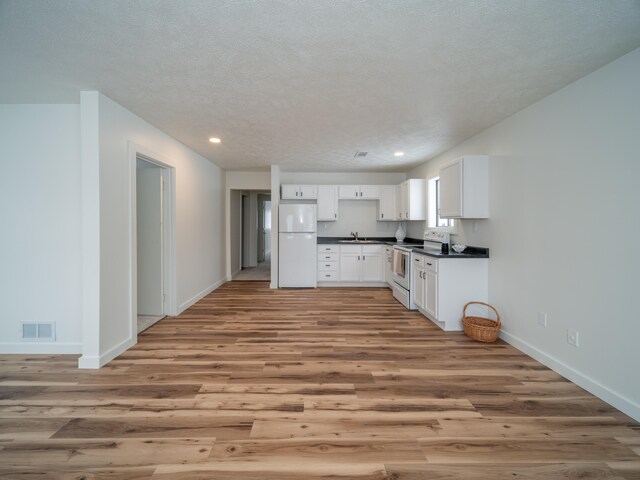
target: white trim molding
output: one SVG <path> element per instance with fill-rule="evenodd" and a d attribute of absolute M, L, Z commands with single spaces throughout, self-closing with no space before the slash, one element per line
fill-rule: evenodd
<path fill-rule="evenodd" d="M 640 422 L 640 405 L 631 399 L 627 398 L 603 385 L 544 352 L 526 342 L 503 330 L 499 334 L 500 338 L 514 347 L 530 356 L 584 389 L 636 420 Z"/>
<path fill-rule="evenodd" d="M 197 294 L 183 303 L 178 307 L 178 315 L 180 314 L 203 298 L 218 288 L 222 285 L 227 282 L 226 277 L 221 279 Z"/>
<path fill-rule="evenodd" d="M 82 354 L 82 343 L 67 343 L 45 342 L 36 342 L 32 343 L 26 342 L 21 342 L 17 343 L 0 343 L 0 354 Z"/>
<path fill-rule="evenodd" d="M 98 357 L 96 356 L 83 356 L 79 358 L 78 366 L 82 369 L 98 369 L 100 368 L 136 344 L 136 337 L 130 337 Z"/>

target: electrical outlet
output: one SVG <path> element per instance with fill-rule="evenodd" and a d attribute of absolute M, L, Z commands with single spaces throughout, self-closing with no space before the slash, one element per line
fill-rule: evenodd
<path fill-rule="evenodd" d="M 567 343 L 575 347 L 579 347 L 579 332 L 575 330 L 571 329 L 567 329 Z"/>
<path fill-rule="evenodd" d="M 543 327 L 546 328 L 547 324 L 547 314 L 543 312 L 539 312 L 538 320 L 538 324 Z"/>

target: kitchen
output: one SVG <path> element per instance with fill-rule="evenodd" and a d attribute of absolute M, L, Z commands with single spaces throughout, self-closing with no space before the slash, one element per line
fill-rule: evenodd
<path fill-rule="evenodd" d="M 387 287 L 392 290 L 394 298 L 409 310 L 417 310 L 446 331 L 462 330 L 461 313 L 466 303 L 473 301 L 486 303 L 488 299 L 488 270 L 489 248 L 485 246 L 450 245 L 450 232 L 457 232 L 454 227 L 438 227 L 444 219 L 455 222 L 489 219 L 489 190 L 490 158 L 485 155 L 467 155 L 442 168 L 438 176 L 427 179 L 408 179 L 395 184 L 326 185 L 302 183 L 305 176 L 318 179 L 318 175 L 290 174 L 285 181 L 296 180 L 300 183 L 283 183 L 280 188 L 281 198 L 279 218 L 279 288 L 351 287 Z M 378 180 L 397 181 L 397 175 L 378 174 Z M 415 236 L 406 236 L 406 226 Z"/>
<path fill-rule="evenodd" d="M 47 2 L 6 0 L 0 8 L 0 55 L 2 59 L 0 122 L 3 193 L 1 350 L 0 477 L 121 478 L 337 478 L 635 478 L 640 473 L 638 431 L 640 400 L 635 296 L 640 279 L 638 126 L 640 122 L 640 11 L 633 0 L 596 1 L 484 2 L 317 2 L 296 0 L 245 2 Z M 137 155 L 165 168 L 163 217 L 166 317 L 138 336 L 135 327 L 139 273 L 136 258 Z M 264 193 L 271 201 L 270 281 L 236 281 L 244 242 L 262 227 L 252 207 Z M 488 300 L 504 320 L 497 342 L 479 343 L 460 332 L 459 320 L 469 300 Z M 299 203 L 312 210 L 301 218 L 286 209 Z M 252 208 L 241 218 L 243 194 Z"/>

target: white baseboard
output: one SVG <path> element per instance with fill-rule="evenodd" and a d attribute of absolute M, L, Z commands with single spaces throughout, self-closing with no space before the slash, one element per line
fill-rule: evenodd
<path fill-rule="evenodd" d="M 522 340 L 505 331 L 501 331 L 499 335 L 501 339 L 540 362 L 611 405 L 637 421 L 640 421 L 640 405 L 632 400 L 612 390 L 586 375 L 578 371 Z"/>
<path fill-rule="evenodd" d="M 238 269 L 234 272 L 232 273 L 231 278 L 228 279 L 230 280 L 241 272 L 242 269 L 240 268 Z"/>
<path fill-rule="evenodd" d="M 208 287 L 190 299 L 180 305 L 178 309 L 178 315 L 180 314 L 210 293 L 215 290 L 227 281 L 226 278 L 222 278 L 222 279 L 216 282 L 212 285 Z"/>
<path fill-rule="evenodd" d="M 18 342 L 16 343 L 0 343 L 0 354 L 82 354 L 82 343 L 68 343 L 46 342 Z"/>
<path fill-rule="evenodd" d="M 86 356 L 84 355 L 79 358 L 78 367 L 82 369 L 98 369 L 106 364 L 136 344 L 137 342 L 135 337 L 130 337 L 98 357 L 99 356 Z"/>

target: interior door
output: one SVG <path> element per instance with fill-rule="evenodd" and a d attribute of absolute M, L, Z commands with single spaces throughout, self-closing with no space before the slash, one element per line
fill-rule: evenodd
<path fill-rule="evenodd" d="M 136 170 L 137 255 L 137 314 L 142 315 L 164 315 L 163 266 L 163 196 L 162 175 L 163 169 L 142 160 L 141 164 L 147 164 Z"/>
<path fill-rule="evenodd" d="M 257 200 L 258 213 L 257 217 L 258 223 L 257 248 L 258 248 L 257 255 L 257 262 L 264 262 L 265 258 L 265 248 L 264 225 L 264 219 L 265 197 L 264 195 L 258 195 Z"/>
<path fill-rule="evenodd" d="M 264 228 L 263 232 L 264 238 L 264 254 L 266 260 L 271 254 L 271 214 L 271 206 L 270 195 L 268 200 L 264 201 L 264 208 L 263 213 L 264 217 L 263 222 Z"/>

